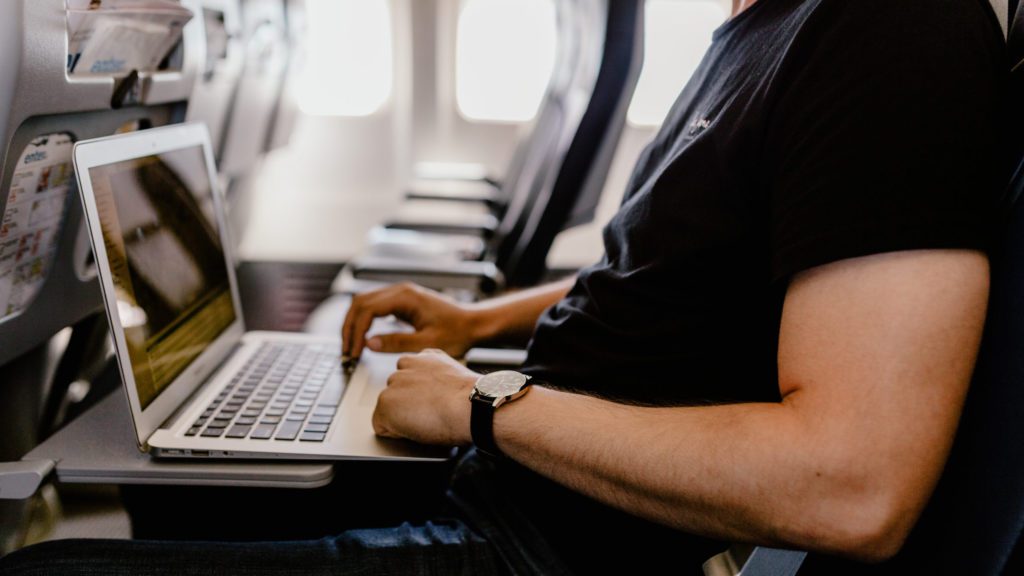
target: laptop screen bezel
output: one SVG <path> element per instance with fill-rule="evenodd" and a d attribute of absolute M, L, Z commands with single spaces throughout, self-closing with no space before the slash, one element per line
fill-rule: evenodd
<path fill-rule="evenodd" d="M 229 354 L 245 332 L 234 263 L 235 259 L 225 216 L 224 201 L 218 182 L 209 134 L 204 124 L 192 123 L 151 129 L 81 142 L 75 145 L 73 155 L 86 222 L 98 272 L 98 277 L 115 347 L 116 354 L 140 449 L 148 450 L 147 440 L 209 377 Z M 218 232 L 223 249 L 235 315 L 235 320 L 194 360 L 143 409 L 140 401 L 120 316 L 108 257 L 105 246 L 90 173 L 92 168 L 194 147 L 202 147 L 216 213 Z"/>

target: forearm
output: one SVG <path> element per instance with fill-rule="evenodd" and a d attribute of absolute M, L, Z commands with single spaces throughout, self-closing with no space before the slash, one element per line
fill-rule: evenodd
<path fill-rule="evenodd" d="M 543 475 L 584 494 L 625 511 L 688 532 L 722 539 L 857 554 L 867 558 L 880 556 L 875 513 L 870 506 L 876 479 L 860 476 L 871 472 L 870 465 L 851 475 L 847 455 L 820 437 L 791 404 L 746 404 L 683 408 L 649 408 L 629 406 L 538 387 L 525 397 L 496 412 L 495 433 L 500 448 L 512 458 Z"/>
<path fill-rule="evenodd" d="M 575 282 L 575 276 L 538 287 L 509 294 L 474 304 L 470 308 L 476 328 L 477 340 L 481 343 L 502 343 L 525 344 L 532 335 L 536 323 L 540 316 L 546 309 L 565 297 Z"/>

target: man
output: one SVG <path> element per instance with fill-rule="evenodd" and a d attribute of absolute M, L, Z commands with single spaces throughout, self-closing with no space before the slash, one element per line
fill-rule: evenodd
<path fill-rule="evenodd" d="M 612 565 L 649 566 L 677 555 L 681 538 L 668 528 L 718 539 L 802 548 L 877 562 L 895 555 L 917 520 L 942 470 L 957 424 L 980 337 L 987 295 L 984 218 L 992 199 L 1001 55 L 999 31 L 986 1 L 925 2 L 763 0 L 736 4 L 736 15 L 716 32 L 713 46 L 634 173 L 621 209 L 605 230 L 606 257 L 576 279 L 464 308 L 410 285 L 356 297 L 342 330 L 346 352 L 358 356 L 364 347 L 391 352 L 438 348 L 456 357 L 478 342 L 531 340 L 525 372 L 546 383 L 493 412 L 496 447 L 511 461 L 498 463 L 496 477 L 547 542 L 571 567 L 585 573 Z M 477 377 L 442 353 L 403 357 L 377 407 L 377 433 L 428 443 L 470 445 L 470 395 Z M 418 331 L 363 340 L 371 319 L 391 313 L 411 322 Z"/>
<path fill-rule="evenodd" d="M 191 569 L 311 573 L 390 569 L 405 573 L 694 573 L 702 560 L 734 541 L 799 548 L 860 561 L 879 563 L 897 554 L 927 503 L 949 452 L 979 344 L 988 292 L 987 229 L 999 184 L 992 160 L 996 156 L 1003 59 L 999 27 L 985 0 L 734 0 L 734 16 L 716 32 L 709 52 L 636 167 L 620 210 L 604 231 L 606 256 L 574 279 L 474 305 L 460 305 L 406 284 L 355 297 L 342 329 L 345 354 L 428 350 L 402 359 L 379 401 L 373 424 L 379 434 L 433 444 L 466 446 L 490 426 L 494 438 L 477 438 L 495 458 L 471 452 L 457 467 L 449 497 L 455 522 L 354 532 L 316 543 L 186 547 Z M 477 343 L 530 341 L 524 373 L 534 377 L 528 393 L 492 411 L 474 413 L 469 398 L 479 377 L 452 359 Z M 157 571 L 184 552 L 171 545 L 132 543 L 119 548 L 137 571 Z M 415 333 L 365 336 L 373 318 L 393 313 L 416 328 Z M 103 546 L 82 545 L 78 561 L 102 555 Z"/>

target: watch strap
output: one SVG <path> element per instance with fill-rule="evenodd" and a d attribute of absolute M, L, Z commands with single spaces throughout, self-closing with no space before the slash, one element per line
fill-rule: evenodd
<path fill-rule="evenodd" d="M 471 435 L 474 443 L 479 451 L 485 455 L 494 458 L 504 458 L 495 441 L 493 428 L 495 408 L 491 399 L 475 393 L 471 399 Z"/>
<path fill-rule="evenodd" d="M 479 452 L 485 456 L 495 459 L 502 459 L 506 457 L 497 446 L 494 435 L 494 415 L 497 409 L 495 405 L 496 398 L 474 391 L 470 398 L 471 405 L 470 426 L 471 437 Z M 514 401 L 522 396 L 532 386 L 546 384 L 527 375 L 526 380 L 518 393 L 505 397 L 503 401 L 498 403 L 499 407 L 506 403 Z"/>

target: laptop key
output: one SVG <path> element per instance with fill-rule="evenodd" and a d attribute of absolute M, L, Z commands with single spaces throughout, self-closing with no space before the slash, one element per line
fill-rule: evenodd
<path fill-rule="evenodd" d="M 194 426 L 186 432 L 186 436 L 194 436 L 200 432 L 201 428 L 201 426 Z"/>
<path fill-rule="evenodd" d="M 313 442 L 322 442 L 325 437 L 325 433 L 319 432 L 305 432 L 300 436 L 300 441 Z"/>
<path fill-rule="evenodd" d="M 260 420 L 260 424 L 278 424 L 281 420 L 281 416 L 263 416 Z"/>
<path fill-rule="evenodd" d="M 275 427 L 273 424 L 260 424 L 253 429 L 249 437 L 251 439 L 269 439 L 272 437 Z"/>
<path fill-rule="evenodd" d="M 303 432 L 326 432 L 329 428 L 329 424 L 307 424 Z"/>
<path fill-rule="evenodd" d="M 245 438 L 249 433 L 251 429 L 251 426 L 245 425 L 235 425 L 227 432 L 226 437 L 229 438 Z"/>
<path fill-rule="evenodd" d="M 253 425 L 256 421 L 256 417 L 244 417 L 244 416 L 236 419 L 235 423 L 241 425 Z"/>
<path fill-rule="evenodd" d="M 323 416 L 313 415 L 309 420 L 310 423 L 317 424 L 330 424 L 333 419 L 333 416 Z"/>
<path fill-rule="evenodd" d="M 201 434 L 202 437 L 220 437 L 224 432 L 224 428 L 215 428 L 208 426 Z"/>
<path fill-rule="evenodd" d="M 295 439 L 297 436 L 301 427 L 301 422 L 291 421 L 285 421 L 280 425 L 274 438 L 277 440 L 286 440 L 290 441 Z"/>

